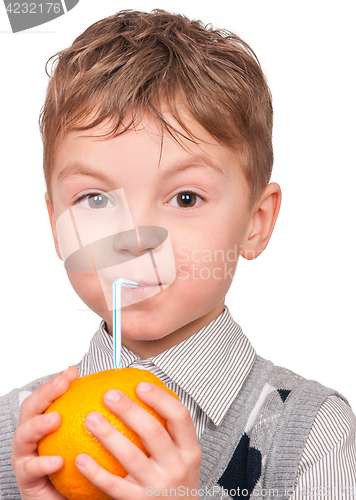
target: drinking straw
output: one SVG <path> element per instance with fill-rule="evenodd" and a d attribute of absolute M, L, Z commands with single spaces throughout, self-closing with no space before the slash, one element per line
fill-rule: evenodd
<path fill-rule="evenodd" d="M 113 352 L 114 364 L 115 368 L 121 368 L 121 290 L 122 286 L 139 286 L 135 281 L 125 280 L 121 278 L 115 280 L 113 284 L 113 324 Z"/>

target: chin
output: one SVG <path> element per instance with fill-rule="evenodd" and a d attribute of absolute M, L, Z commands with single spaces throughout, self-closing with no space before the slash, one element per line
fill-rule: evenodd
<path fill-rule="evenodd" d="M 180 325 L 176 327 L 173 326 L 164 319 L 164 316 L 160 315 L 155 312 L 146 311 L 141 313 L 137 310 L 130 314 L 123 320 L 122 329 L 122 335 L 133 340 L 154 340 L 162 338 L 168 335 L 173 331 L 180 327 Z"/>
<path fill-rule="evenodd" d="M 167 336 L 166 334 L 158 335 L 157 336 L 157 332 L 147 332 L 140 334 L 140 331 L 137 335 L 131 336 L 126 336 L 125 338 L 129 339 L 130 341 L 141 342 L 149 342 L 158 341 Z"/>

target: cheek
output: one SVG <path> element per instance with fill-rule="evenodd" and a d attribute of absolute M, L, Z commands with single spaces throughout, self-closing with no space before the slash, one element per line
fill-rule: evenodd
<path fill-rule="evenodd" d="M 68 278 L 73 288 L 77 294 L 86 305 L 95 312 L 98 313 L 108 312 L 106 301 L 98 275 L 92 273 L 88 274 L 84 273 L 73 273 L 67 271 Z"/>
<path fill-rule="evenodd" d="M 214 233 L 205 232 L 205 237 L 201 240 L 195 236 L 194 241 L 187 241 L 185 245 L 180 245 L 176 250 L 177 282 L 182 296 L 187 305 L 195 303 L 203 300 L 220 303 L 220 302 L 226 294 L 232 282 L 239 256 L 240 244 L 239 239 L 233 238 L 229 232 L 219 230 Z"/>

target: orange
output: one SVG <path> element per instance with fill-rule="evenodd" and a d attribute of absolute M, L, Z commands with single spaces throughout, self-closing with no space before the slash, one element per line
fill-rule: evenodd
<path fill-rule="evenodd" d="M 116 458 L 104 448 L 102 444 L 89 432 L 84 423 L 85 416 L 92 411 L 98 411 L 112 424 L 126 436 L 148 456 L 147 452 L 137 434 L 130 429 L 112 412 L 105 405 L 103 401 L 104 394 L 111 389 L 119 389 L 160 421 L 166 429 L 166 421 L 156 412 L 137 397 L 135 389 L 139 382 L 145 381 L 156 385 L 164 389 L 177 399 L 177 395 L 166 387 L 161 380 L 149 371 L 133 368 L 123 368 L 104 371 L 82 377 L 72 382 L 67 392 L 52 403 L 45 413 L 56 411 L 61 414 L 61 423 L 58 429 L 43 438 L 38 445 L 38 455 L 61 455 L 64 460 L 64 465 L 60 470 L 50 476 L 50 480 L 58 491 L 69 500 L 106 500 L 110 498 L 91 483 L 80 473 L 75 464 L 75 459 L 78 454 L 83 453 L 90 455 L 105 469 L 118 476 L 125 477 L 127 473 L 124 468 Z"/>

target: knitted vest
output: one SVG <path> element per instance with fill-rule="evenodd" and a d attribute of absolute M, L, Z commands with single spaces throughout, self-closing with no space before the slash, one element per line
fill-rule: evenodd
<path fill-rule="evenodd" d="M 331 395 L 337 395 L 347 402 L 340 394 L 313 381 L 307 380 L 284 368 L 274 366 L 273 363 L 258 356 L 243 386 L 227 412 L 220 426 L 215 426 L 210 420 L 200 440 L 202 455 L 199 496 L 200 500 L 215 498 L 227 500 L 241 498 L 265 499 L 274 498 L 286 500 L 292 495 L 297 479 L 298 468 L 307 437 L 320 406 Z M 0 398 L 0 500 L 21 500 L 20 494 L 10 460 L 11 450 L 11 440 L 17 425 L 22 400 L 51 377 L 49 376 L 35 381 Z M 181 492 L 177 490 L 176 496 L 182 496 Z"/>

